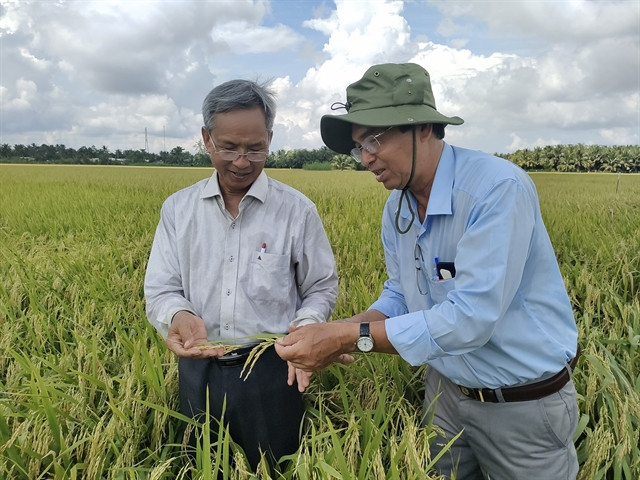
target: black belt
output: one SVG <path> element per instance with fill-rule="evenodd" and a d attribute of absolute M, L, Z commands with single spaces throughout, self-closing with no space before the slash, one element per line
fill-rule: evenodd
<path fill-rule="evenodd" d="M 485 388 L 471 388 L 458 386 L 461 392 L 469 398 L 483 402 L 499 403 L 503 402 L 511 402 L 528 401 L 540 399 L 557 392 L 567 384 L 571 377 L 569 370 L 564 368 L 559 372 L 550 378 L 540 381 L 525 385 L 510 387 L 506 387 L 496 390 Z M 579 346 L 576 355 L 576 356 L 568 362 L 568 366 L 573 370 L 577 362 L 580 352 Z M 498 392 L 501 393 L 502 399 L 501 400 Z"/>
<path fill-rule="evenodd" d="M 222 356 L 218 357 L 211 357 L 214 361 L 222 366 L 230 367 L 233 366 L 243 365 L 248 357 L 251 351 L 255 348 L 257 344 L 249 344 L 251 345 L 242 346 Z"/>

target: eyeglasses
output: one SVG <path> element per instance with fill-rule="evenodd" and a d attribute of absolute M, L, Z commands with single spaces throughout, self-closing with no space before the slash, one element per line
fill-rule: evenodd
<path fill-rule="evenodd" d="M 361 143 L 360 147 L 354 147 L 350 152 L 352 156 L 357 162 L 362 163 L 362 150 L 366 150 L 369 154 L 375 154 L 378 152 L 381 145 L 378 139 L 380 137 L 394 127 L 389 127 L 382 132 L 375 135 L 370 135 L 364 139 Z"/>
<path fill-rule="evenodd" d="M 423 271 L 424 261 L 421 249 L 417 238 L 416 243 L 414 249 L 414 254 L 416 273 L 416 282 L 418 290 L 421 295 L 425 295 L 428 293 L 427 276 L 428 275 L 426 271 L 427 270 Z"/>
<path fill-rule="evenodd" d="M 241 153 L 237 151 L 224 149 L 218 151 L 211 137 L 209 137 L 212 146 L 214 150 L 214 153 L 218 155 L 223 161 L 232 162 L 236 160 L 242 156 L 245 156 L 249 162 L 261 162 L 265 161 L 269 152 L 267 151 L 252 151 L 245 153 Z"/>

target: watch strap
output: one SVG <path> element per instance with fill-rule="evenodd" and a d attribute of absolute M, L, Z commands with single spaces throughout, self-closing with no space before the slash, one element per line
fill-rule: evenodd
<path fill-rule="evenodd" d="M 360 337 L 366 337 L 370 336 L 370 324 L 368 323 L 360 323 Z"/>

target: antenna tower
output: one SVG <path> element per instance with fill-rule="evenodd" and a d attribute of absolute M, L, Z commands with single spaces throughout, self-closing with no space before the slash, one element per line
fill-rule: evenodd
<path fill-rule="evenodd" d="M 146 153 L 149 153 L 148 137 L 147 132 L 147 127 L 145 127 L 145 147 L 144 149 Z"/>

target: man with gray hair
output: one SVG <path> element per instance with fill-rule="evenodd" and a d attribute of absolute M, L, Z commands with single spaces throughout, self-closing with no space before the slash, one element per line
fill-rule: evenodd
<path fill-rule="evenodd" d="M 239 376 L 258 335 L 286 333 L 290 327 L 327 321 L 334 307 L 337 294 L 337 275 L 332 251 L 314 204 L 300 192 L 267 176 L 264 167 L 273 133 L 275 110 L 274 96 L 267 86 L 244 80 L 233 80 L 215 87 L 204 100 L 202 136 L 215 170 L 212 176 L 171 195 L 163 204 L 146 272 L 145 289 L 148 319 L 165 339 L 167 347 L 179 357 L 180 412 L 191 417 L 201 417 L 208 407 L 213 420 L 224 418 L 233 440 L 242 447 L 252 468 L 256 467 L 263 452 L 272 467 L 283 455 L 294 453 L 299 445 L 303 407 L 301 393 L 308 386 L 310 374 L 296 369 L 279 358 L 272 347 L 261 356 L 246 381 Z M 222 348 L 201 348 L 212 340 L 241 347 L 226 355 Z"/>
<path fill-rule="evenodd" d="M 461 125 L 462 118 L 446 116 L 437 111 L 428 72 L 418 64 L 380 64 L 369 68 L 361 79 L 347 87 L 346 114 L 322 116 L 321 135 L 327 146 L 338 153 L 350 153 L 391 191 L 382 216 L 382 239 L 388 276 L 379 299 L 367 310 L 345 320 L 296 328 L 275 346 L 279 355 L 301 369 L 316 370 L 355 351 L 399 354 L 412 365 L 428 364 L 425 382 L 425 410 L 435 403 L 433 421 L 445 434 L 430 444 L 433 459 L 447 441 L 461 435 L 436 463 L 437 471 L 448 478 L 455 470 L 457 479 L 571 479 L 577 476 L 578 464 L 572 437 L 578 422 L 576 394 L 571 374 L 577 355 L 577 330 L 569 298 L 542 218 L 535 186 L 527 174 L 510 162 L 484 153 L 452 146 L 444 141 L 444 125 Z"/>

